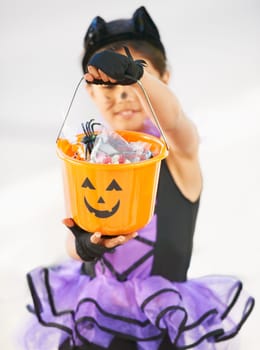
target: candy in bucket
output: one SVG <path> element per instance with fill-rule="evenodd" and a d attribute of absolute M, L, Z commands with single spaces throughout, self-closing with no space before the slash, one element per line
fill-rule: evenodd
<path fill-rule="evenodd" d="M 152 157 L 152 153 L 150 150 L 150 143 L 140 141 L 132 142 L 127 142 L 120 134 L 113 130 L 109 130 L 93 119 L 81 124 L 84 132 L 84 136 L 78 136 L 75 142 L 68 142 L 69 146 L 66 153 L 75 159 L 88 161 L 92 163 L 111 164 L 121 164 L 134 163 L 140 161 L 146 160 Z M 101 130 L 97 132 L 94 126 L 100 126 Z"/>

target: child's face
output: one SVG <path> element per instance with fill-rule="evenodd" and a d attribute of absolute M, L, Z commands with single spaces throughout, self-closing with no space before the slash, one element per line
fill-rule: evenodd
<path fill-rule="evenodd" d="M 147 114 L 144 109 L 140 99 L 131 85 L 127 86 L 115 85 L 96 85 L 92 84 L 87 87 L 90 94 L 94 101 L 97 105 L 105 121 L 115 130 L 129 130 L 136 131 L 141 130 L 145 119 L 147 118 Z M 149 60 L 145 59 L 147 64 L 146 71 L 159 78 L 159 74 L 152 65 Z M 130 48 L 130 51 L 134 59 L 142 59 L 139 54 Z M 123 50 L 118 52 L 122 54 L 126 54 Z"/>

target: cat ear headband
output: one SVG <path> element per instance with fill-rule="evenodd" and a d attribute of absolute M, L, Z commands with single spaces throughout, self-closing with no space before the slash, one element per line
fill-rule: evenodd
<path fill-rule="evenodd" d="M 95 17 L 92 21 L 85 36 L 84 41 L 85 54 L 82 63 L 83 68 L 84 70 L 91 56 L 98 50 L 105 46 L 119 41 L 140 40 L 146 41 L 159 49 L 166 59 L 165 49 L 161 41 L 159 32 L 155 24 L 144 6 L 140 6 L 133 14 L 132 18 L 128 19 L 116 20 L 108 22 L 99 16 Z"/>

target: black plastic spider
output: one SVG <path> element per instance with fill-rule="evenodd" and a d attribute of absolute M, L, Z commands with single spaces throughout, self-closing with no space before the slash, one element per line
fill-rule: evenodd
<path fill-rule="evenodd" d="M 93 149 L 95 141 L 97 135 L 95 131 L 94 127 L 98 125 L 101 126 L 101 124 L 97 122 L 95 122 L 95 119 L 91 119 L 84 124 L 85 123 L 81 123 L 82 128 L 85 134 L 85 135 L 81 140 L 81 141 L 85 146 L 85 160 L 90 155 Z"/>

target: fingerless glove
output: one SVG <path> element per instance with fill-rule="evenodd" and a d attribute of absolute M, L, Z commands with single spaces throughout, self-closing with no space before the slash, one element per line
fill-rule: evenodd
<path fill-rule="evenodd" d="M 103 82 L 105 81 L 95 79 L 92 83 L 96 84 L 117 85 L 130 85 L 134 83 L 142 77 L 143 73 L 143 68 L 146 62 L 142 60 L 133 60 L 133 59 L 128 48 L 125 46 L 126 55 L 119 54 L 111 50 L 106 50 L 95 54 L 90 60 L 88 64 L 93 66 L 101 70 L 109 76 L 117 81 L 116 83 L 108 82 Z"/>
<path fill-rule="evenodd" d="M 75 237 L 75 243 L 76 251 L 80 258 L 84 261 L 92 261 L 99 258 L 106 252 L 112 251 L 115 249 L 113 248 L 107 248 L 103 246 L 96 244 L 92 243 L 90 239 L 91 237 L 91 233 L 84 230 L 75 224 L 71 227 L 68 227 L 71 231 Z"/>

